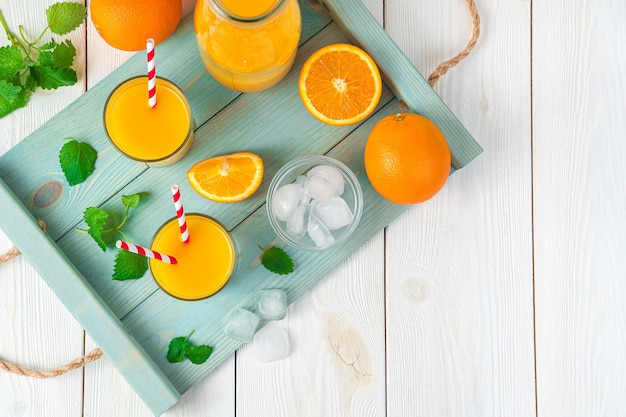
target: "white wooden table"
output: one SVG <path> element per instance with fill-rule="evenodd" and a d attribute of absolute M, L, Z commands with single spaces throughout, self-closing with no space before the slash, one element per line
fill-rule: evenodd
<path fill-rule="evenodd" d="M 293 351 L 287 360 L 266 364 L 258 361 L 248 344 L 185 395 L 165 416 L 356 416 L 626 416 L 626 62 L 626 3 L 622 0 L 585 0 L 521 1 L 476 0 L 482 19 L 482 34 L 475 52 L 441 79 L 435 89 L 486 151 L 468 166 L 452 176 L 441 193 L 429 202 L 412 207 L 290 307 L 287 318 L 275 324 L 289 330 Z M 0 358 L 23 366 L 46 369 L 63 364 L 97 347 L 24 258 L 0 266 Z M 149 416 L 149 410 L 105 357 L 86 368 L 43 381 L 0 372 L 0 417 Z M 424 76 L 465 46 L 472 28 L 464 1 L 366 0 L 368 7 Z M 107 46 L 99 37 L 90 21 L 70 36 L 79 53 L 75 62 L 79 83 L 53 92 L 37 91 L 26 107 L 0 120 L 0 154 L 4 153 L 131 56 Z M 0 8 L 13 29 L 20 23 L 32 34 L 45 26 L 45 9 L 53 0 L 32 1 L 0 0 Z M 12 245 L 0 231 L 0 253 Z M 184 0 L 185 13 L 193 9 L 194 0 Z"/>

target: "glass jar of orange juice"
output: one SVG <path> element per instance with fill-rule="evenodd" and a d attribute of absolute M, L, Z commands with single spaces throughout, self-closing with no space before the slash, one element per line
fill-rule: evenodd
<path fill-rule="evenodd" d="M 297 0 L 198 0 L 195 7 L 194 20 L 195 32 L 201 58 L 208 71 L 218 82 L 231 89 L 243 92 L 252 92 L 264 90 L 278 83 L 288 72 L 294 62 L 301 32 L 301 15 Z"/>

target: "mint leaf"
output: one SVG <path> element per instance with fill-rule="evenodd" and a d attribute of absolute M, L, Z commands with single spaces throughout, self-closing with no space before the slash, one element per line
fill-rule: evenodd
<path fill-rule="evenodd" d="M 171 340 L 168 349 L 167 358 L 170 363 L 182 362 L 186 356 L 193 364 L 201 364 L 205 362 L 211 354 L 213 350 L 212 346 L 203 345 L 195 346 L 190 343 L 189 339 L 195 330 L 185 337 L 177 337 Z"/>
<path fill-rule="evenodd" d="M 136 279 L 143 277 L 148 268 L 148 260 L 146 257 L 124 250 L 119 250 L 115 258 L 113 279 L 115 280 L 122 281 Z"/>
<path fill-rule="evenodd" d="M 202 364 L 208 359 L 214 349 L 210 346 L 204 345 L 200 345 L 198 346 L 189 346 L 186 352 L 186 356 L 192 363 L 197 364 Z"/>
<path fill-rule="evenodd" d="M 54 33 L 59 35 L 63 35 L 72 31 L 82 24 L 83 20 L 87 17 L 87 8 L 81 4 L 73 2 L 62 2 L 51 5 L 46 11 L 47 21 L 50 30 Z"/>
<path fill-rule="evenodd" d="M 6 84 L 1 87 L 5 90 L 0 94 L 0 118 L 25 105 L 28 101 L 30 95 L 38 86 L 44 89 L 55 89 L 59 87 L 72 85 L 77 82 L 77 73 L 70 68 L 77 52 L 69 39 L 58 44 L 54 39 L 42 45 L 37 45 L 48 30 L 59 35 L 65 34 L 80 26 L 87 17 L 87 9 L 83 4 L 72 2 L 62 2 L 51 5 L 46 11 L 48 25 L 38 37 L 36 41 L 31 43 L 22 37 L 17 37 L 9 28 L 0 11 L 0 20 L 10 46 L 0 47 L 0 79 L 21 88 L 16 100 L 7 93 Z"/>
<path fill-rule="evenodd" d="M 128 240 L 126 236 L 121 230 L 128 220 L 130 207 L 136 207 L 141 197 L 149 195 L 147 192 L 141 192 L 128 196 L 122 196 L 122 201 L 126 207 L 124 216 L 120 219 L 115 212 L 109 210 L 92 207 L 88 207 L 84 212 L 83 216 L 88 227 L 87 230 L 76 228 L 76 232 L 87 233 L 92 237 L 103 251 L 106 251 L 107 246 L 113 243 L 118 233 L 122 235 Z M 113 279 L 122 281 L 141 278 L 145 273 L 148 268 L 148 258 L 128 251 L 121 250 L 115 257 L 114 266 Z"/>
<path fill-rule="evenodd" d="M 0 98 L 5 99 L 8 103 L 12 103 L 18 98 L 19 94 L 22 89 L 21 87 L 13 84 L 4 80 L 0 80 Z"/>
<path fill-rule="evenodd" d="M 70 140 L 62 146 L 59 155 L 59 160 L 61 167 L 70 186 L 82 183 L 94 170 L 97 153 L 89 144 L 74 140 Z"/>
<path fill-rule="evenodd" d="M 75 84 L 77 80 L 77 76 L 75 71 L 71 69 L 54 68 L 49 66 L 39 65 L 31 67 L 31 73 L 38 85 L 44 89 L 55 89 L 61 86 L 69 86 Z"/>
<path fill-rule="evenodd" d="M 263 251 L 261 257 L 261 262 L 266 269 L 280 275 L 285 275 L 294 271 L 294 264 L 291 258 L 283 249 L 276 247 L 272 247 Z M 262 246 L 260 250 L 263 250 Z"/>
<path fill-rule="evenodd" d="M 23 57 L 20 51 L 17 47 L 13 46 L 5 46 L 0 48 L 0 79 L 5 80 L 9 80 L 13 78 L 19 70 L 23 68 Z"/>
<path fill-rule="evenodd" d="M 103 237 L 103 231 L 104 227 L 107 223 L 109 221 L 110 215 L 108 211 L 94 207 L 88 207 L 83 214 L 84 219 L 89 228 L 88 232 L 100 247 L 104 251 L 106 251 L 106 244 Z"/>
<path fill-rule="evenodd" d="M 149 196 L 149 192 L 141 192 L 136 194 L 128 195 L 122 195 L 121 200 L 122 198 L 122 204 L 126 207 L 130 208 L 134 208 L 138 206 L 139 203 L 141 198 L 144 197 Z"/>
<path fill-rule="evenodd" d="M 186 337 L 177 337 L 172 339 L 169 345 L 167 355 L 167 360 L 171 363 L 183 362 L 186 352 L 190 345 L 188 339 L 194 331 L 193 331 Z"/>
<path fill-rule="evenodd" d="M 21 87 L 4 80 L 0 80 L 0 118 L 8 114 L 17 109 L 25 106 L 29 97 L 29 92 Z"/>
<path fill-rule="evenodd" d="M 68 40 L 60 44 L 55 44 L 52 49 L 45 50 L 41 50 L 37 56 L 40 66 L 53 68 L 56 69 L 70 69 L 76 54 L 76 50 L 70 40 Z"/>
<path fill-rule="evenodd" d="M 24 89 L 29 91 L 34 92 L 37 86 L 37 83 L 33 76 L 28 72 L 23 83 L 23 87 Z"/>
<path fill-rule="evenodd" d="M 54 65 L 54 57 L 52 52 L 50 51 L 40 51 L 38 55 L 37 54 L 37 58 L 40 64 L 41 65 L 49 67 L 53 67 Z"/>
<path fill-rule="evenodd" d="M 53 58 L 53 66 L 60 69 L 70 69 L 77 51 L 70 40 L 66 40 L 65 42 L 59 44 L 54 48 L 52 52 Z"/>
<path fill-rule="evenodd" d="M 40 51 L 51 50 L 53 49 L 58 45 L 54 39 L 53 37 L 50 41 L 50 42 L 44 44 L 38 47 Z"/>

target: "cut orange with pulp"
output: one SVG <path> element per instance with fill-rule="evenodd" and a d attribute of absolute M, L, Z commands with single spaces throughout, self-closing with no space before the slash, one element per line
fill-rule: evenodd
<path fill-rule="evenodd" d="M 261 183 L 264 171 L 263 162 L 259 155 L 249 152 L 240 152 L 225 155 L 215 156 L 201 161 L 192 166 L 187 173 L 187 177 L 193 189 L 205 198 L 219 202 L 236 202 L 241 201 L 249 197 L 257 190 Z"/>
<path fill-rule="evenodd" d="M 333 125 L 347 125 L 356 123 L 364 119 L 371 114 L 376 107 L 380 98 L 382 90 L 382 82 L 380 73 L 374 61 L 365 51 L 351 44 L 333 44 L 321 48 L 310 56 L 305 63 L 300 73 L 299 82 L 299 93 L 305 108 L 318 120 Z"/>

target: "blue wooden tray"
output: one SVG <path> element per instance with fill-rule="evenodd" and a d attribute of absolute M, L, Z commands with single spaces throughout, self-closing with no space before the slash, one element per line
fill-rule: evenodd
<path fill-rule="evenodd" d="M 380 118 L 406 108 L 429 117 L 440 127 L 450 144 L 454 170 L 462 168 L 483 151 L 359 0 L 324 0 L 323 4 L 301 0 L 303 32 L 296 63 L 286 78 L 274 88 L 260 93 L 240 94 L 222 87 L 206 73 L 197 52 L 192 16 L 187 16 L 173 35 L 157 47 L 159 74 L 182 86 L 192 108 L 197 135 L 191 152 L 180 162 L 167 168 L 151 168 L 121 156 L 107 141 L 102 126 L 102 108 L 113 87 L 128 77 L 145 73 L 145 54 L 136 55 L 0 158 L 0 226 L 114 364 L 156 416 L 178 402 L 179 397 L 233 353 L 241 344 L 224 336 L 222 329 L 230 311 L 236 307 L 252 308 L 256 293 L 261 288 L 284 287 L 290 304 L 407 208 L 382 199 L 370 186 L 363 168 L 363 151 L 369 131 Z M 185 302 L 169 297 L 158 288 L 148 272 L 141 280 L 121 282 L 111 280 L 115 250 L 101 251 L 89 237 L 72 230 L 83 226 L 82 213 L 89 206 L 119 209 L 121 195 L 147 190 L 151 196 L 135 210 L 125 230 L 134 242 L 148 246 L 155 229 L 174 214 L 169 187 L 179 183 L 187 211 L 206 213 L 220 220 L 231 232 L 237 248 L 236 272 L 221 293 L 203 301 Z M 301 252 L 287 248 L 296 263 L 296 271 L 286 277 L 274 275 L 259 265 L 259 245 L 280 244 L 265 217 L 265 195 L 271 178 L 285 162 L 306 154 L 326 154 L 344 162 L 356 173 L 364 192 L 364 210 L 360 226 L 351 239 L 336 250 L 325 252 Z M 335 42 L 350 42 L 360 45 L 378 62 L 386 84 L 376 113 L 357 126 L 333 127 L 316 121 L 307 113 L 298 96 L 297 79 L 304 60 L 319 47 Z M 266 173 L 260 188 L 250 199 L 234 204 L 215 203 L 202 198 L 191 189 L 184 175 L 191 165 L 210 156 L 239 151 L 251 151 L 262 156 Z M 60 169 L 57 156 L 67 136 L 89 143 L 99 152 L 95 171 L 85 183 L 69 188 Z M 170 339 L 195 329 L 194 340 L 214 346 L 214 352 L 206 363 L 199 366 L 189 363 L 169 364 L 165 356 Z M 36 220 L 44 220 L 48 228 L 43 233 Z"/>

